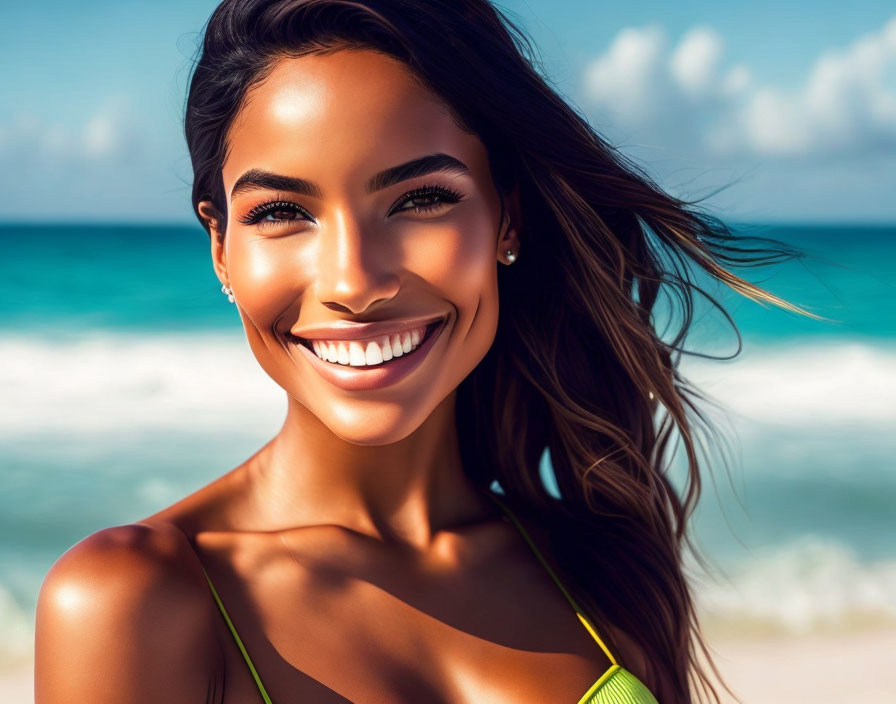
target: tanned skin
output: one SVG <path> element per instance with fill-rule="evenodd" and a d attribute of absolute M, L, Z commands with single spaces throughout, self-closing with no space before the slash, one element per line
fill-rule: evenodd
<path fill-rule="evenodd" d="M 205 565 L 274 702 L 333 703 L 574 704 L 611 664 L 511 523 L 464 477 L 454 417 L 456 387 L 483 358 L 494 340 L 498 319 L 497 270 L 509 248 L 522 256 L 517 192 L 505 199 L 505 218 L 481 141 L 457 128 L 442 101 L 415 82 L 403 63 L 369 50 L 340 50 L 333 54 L 281 59 L 270 75 L 249 94 L 229 134 L 231 150 L 222 171 L 229 212 L 226 225 L 207 201 L 199 207 L 211 226 L 211 259 L 219 280 L 232 288 L 249 344 L 260 365 L 288 394 L 287 416 L 278 434 L 249 460 L 176 504 L 135 523 L 103 529 L 79 542 L 54 564 L 40 590 L 36 626 L 36 704 L 177 704 L 262 702 L 250 673 L 213 600 L 200 566 Z M 309 325 L 447 314 L 447 327 L 420 367 L 394 385 L 366 391 L 345 391 L 323 380 L 285 335 Z M 368 194 L 363 184 L 377 172 L 435 152 L 451 155 L 467 166 L 470 174 L 432 172 Z M 319 185 L 320 197 L 267 189 L 248 191 L 229 199 L 236 180 L 252 168 L 305 179 Z M 426 184 L 461 192 L 462 200 L 417 213 L 403 195 Z M 288 201 L 308 212 L 278 210 L 267 228 L 241 223 L 252 207 L 273 200 Z M 613 632 L 624 646 L 616 658 L 659 693 L 632 638 Z M 527 526 L 541 546 L 545 538 L 531 521 Z M 211 389 L 208 412 L 218 408 Z"/>

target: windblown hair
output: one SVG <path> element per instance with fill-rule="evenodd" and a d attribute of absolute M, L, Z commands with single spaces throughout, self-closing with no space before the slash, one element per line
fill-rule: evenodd
<path fill-rule="evenodd" d="M 704 295 L 736 326 L 718 302 L 694 282 L 691 272 L 700 269 L 747 297 L 818 318 L 733 274 L 730 267 L 766 265 L 804 256 L 798 250 L 769 238 L 737 236 L 720 220 L 662 190 L 643 171 L 602 138 L 540 75 L 530 39 L 488 0 L 224 0 L 206 25 L 201 53 L 193 69 L 185 111 L 185 133 L 194 172 L 192 202 L 199 221 L 198 202 L 210 199 L 226 229 L 228 216 L 222 176 L 229 129 L 248 91 L 265 78 L 279 59 L 351 48 L 376 50 L 404 62 L 418 81 L 445 101 L 460 128 L 479 137 L 487 150 L 492 177 L 501 195 L 518 185 L 521 208 L 520 257 L 513 267 L 499 267 L 499 323 L 493 348 L 458 388 L 456 414 L 464 471 L 483 490 L 497 480 L 510 502 L 538 520 L 551 536 L 549 550 L 574 595 L 597 627 L 612 625 L 637 641 L 654 673 L 669 685 L 668 704 L 697 702 L 696 685 L 719 698 L 696 656 L 698 644 L 718 677 L 702 636 L 683 561 L 686 546 L 705 565 L 691 540 L 688 521 L 702 492 L 696 433 L 710 426 L 695 400 L 706 400 L 677 370 L 698 292 Z M 681 328 L 669 343 L 654 328 L 655 306 L 664 285 L 682 305 Z M 667 449 L 674 430 L 681 437 L 687 458 L 686 482 L 680 491 L 669 481 Z M 540 478 L 539 462 L 547 447 L 560 496 L 550 493 Z M 746 239 L 767 244 L 766 248 L 739 247 Z"/>

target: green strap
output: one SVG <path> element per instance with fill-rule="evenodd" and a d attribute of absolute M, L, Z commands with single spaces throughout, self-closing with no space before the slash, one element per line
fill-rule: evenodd
<path fill-rule="evenodd" d="M 272 701 L 268 695 L 264 687 L 253 663 L 232 622 L 204 567 L 202 569 L 215 600 L 247 664 L 264 700 L 265 704 L 272 704 Z"/>
<path fill-rule="evenodd" d="M 540 562 L 560 589 L 571 605 L 586 629 L 608 657 L 612 664 L 616 665 L 617 661 L 597 633 L 590 621 L 557 576 L 531 538 L 528 532 L 508 506 L 490 490 L 484 492 L 499 505 L 516 526 Z"/>

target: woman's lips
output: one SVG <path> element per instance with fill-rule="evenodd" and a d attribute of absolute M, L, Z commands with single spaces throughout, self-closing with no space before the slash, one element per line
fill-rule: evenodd
<path fill-rule="evenodd" d="M 337 321 L 330 324 L 307 325 L 297 330 L 288 330 L 294 337 L 310 340 L 366 340 L 403 333 L 410 330 L 424 328 L 433 323 L 437 323 L 445 319 L 446 315 L 438 316 L 420 316 L 416 318 L 392 319 L 365 322 Z"/>
<path fill-rule="evenodd" d="M 392 385 L 407 376 L 423 362 L 430 351 L 440 338 L 447 322 L 447 317 L 430 325 L 419 345 L 410 352 L 377 365 L 367 366 L 353 366 L 334 363 L 320 359 L 310 346 L 308 341 L 290 334 L 288 338 L 291 346 L 300 350 L 302 355 L 306 356 L 313 367 L 325 380 L 340 388 L 351 391 L 369 390 Z"/>

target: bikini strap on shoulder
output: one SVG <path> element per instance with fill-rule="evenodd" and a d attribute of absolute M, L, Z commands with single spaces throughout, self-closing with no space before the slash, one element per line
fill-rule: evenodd
<path fill-rule="evenodd" d="M 588 618 L 558 577 L 534 542 L 525 528 L 510 508 L 491 491 L 486 491 L 487 495 L 495 501 L 517 528 L 539 561 L 543 566 L 569 602 L 586 629 L 606 655 L 613 665 L 617 665 L 617 661 L 598 634 Z"/>

